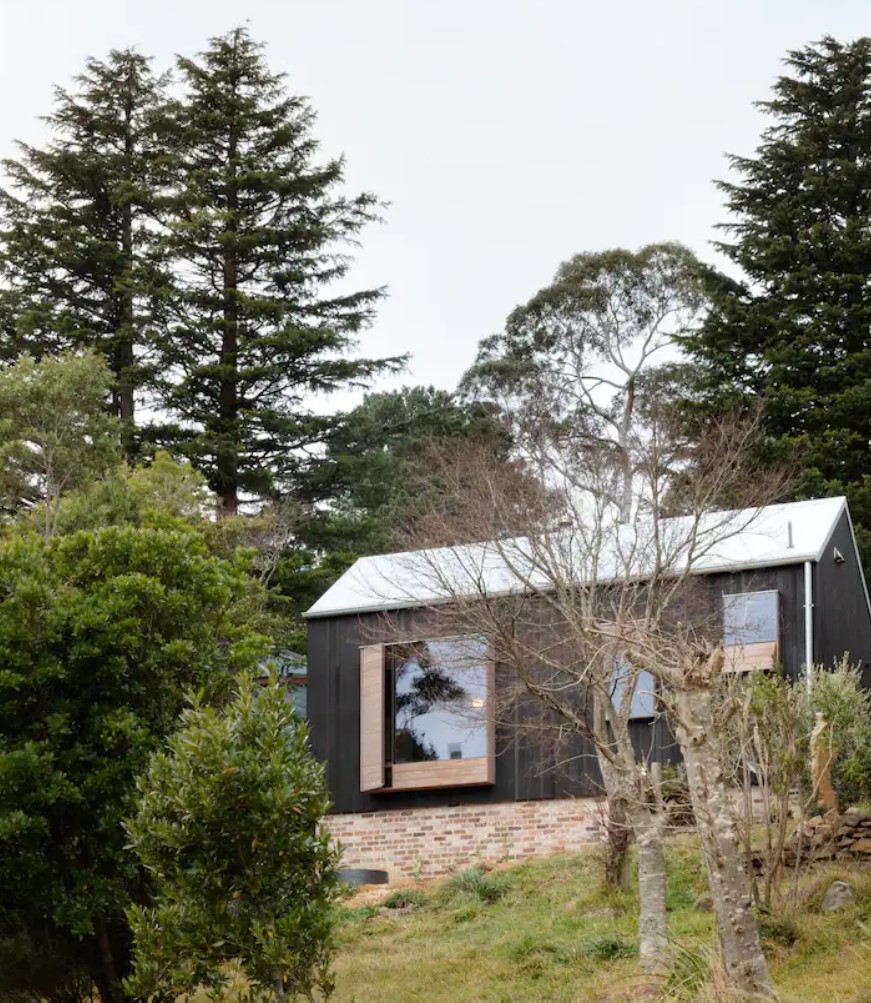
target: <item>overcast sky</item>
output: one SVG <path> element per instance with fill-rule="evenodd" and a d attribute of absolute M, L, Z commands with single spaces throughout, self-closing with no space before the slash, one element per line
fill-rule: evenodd
<path fill-rule="evenodd" d="M 361 285 L 387 285 L 390 294 L 361 347 L 369 355 L 412 353 L 411 371 L 401 380 L 452 388 L 473 357 L 478 340 L 499 328 L 508 312 L 549 280 L 560 261 L 577 252 L 675 239 L 709 258 L 714 224 L 724 217 L 712 180 L 725 175 L 724 152 L 752 152 L 763 121 L 751 103 L 766 96 L 785 52 L 828 33 L 845 40 L 871 32 L 871 2 L 862 0 L 394 0 L 4 0 L 0 46 L 0 151 L 7 156 L 15 138 L 38 139 L 54 84 L 65 84 L 89 56 L 132 45 L 168 67 L 175 53 L 194 54 L 208 38 L 248 20 L 253 36 L 266 42 L 271 67 L 288 73 L 290 88 L 310 98 L 319 116 L 316 130 L 325 154 L 346 154 L 349 190 L 369 189 L 391 203 L 384 224 L 365 231 L 354 274 Z"/>

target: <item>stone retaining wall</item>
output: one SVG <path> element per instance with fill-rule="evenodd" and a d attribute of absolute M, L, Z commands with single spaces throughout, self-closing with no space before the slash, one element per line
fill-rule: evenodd
<path fill-rule="evenodd" d="M 581 845 L 598 841 L 602 835 L 602 814 L 594 798 L 581 798 L 465 805 L 330 815 L 325 821 L 331 833 L 344 847 L 343 866 L 387 869 L 391 882 L 411 877 L 429 878 L 444 875 L 475 863 L 493 863 L 572 850 Z"/>
<path fill-rule="evenodd" d="M 833 826 L 832 820 L 822 816 L 813 817 L 801 823 L 797 828 L 784 852 L 784 861 L 791 865 L 795 863 L 796 851 L 800 847 L 802 859 L 814 859 L 853 858 L 871 861 L 871 814 L 848 810 L 838 818 L 837 825 Z"/>

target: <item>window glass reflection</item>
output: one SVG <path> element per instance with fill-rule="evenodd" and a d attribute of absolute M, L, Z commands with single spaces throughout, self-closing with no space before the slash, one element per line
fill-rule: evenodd
<path fill-rule="evenodd" d="M 636 673 L 628 660 L 621 658 L 616 660 L 612 680 L 611 700 L 618 715 L 623 708 L 627 687 L 634 681 L 634 688 L 631 695 L 629 719 L 651 718 L 656 716 L 656 690 L 654 678 L 648 670 L 641 670 Z"/>
<path fill-rule="evenodd" d="M 778 593 L 773 591 L 730 595 L 723 596 L 724 642 L 725 646 L 738 646 L 764 642 L 776 642 L 778 638 Z"/>
<path fill-rule="evenodd" d="M 393 678 L 394 743 L 393 760 L 396 764 L 474 758 L 488 755 L 488 649 L 486 639 L 479 637 L 458 637 L 389 646 L 389 655 Z"/>

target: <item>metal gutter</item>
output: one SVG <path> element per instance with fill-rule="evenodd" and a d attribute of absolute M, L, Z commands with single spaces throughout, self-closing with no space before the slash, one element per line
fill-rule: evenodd
<path fill-rule="evenodd" d="M 812 560 L 805 560 L 804 565 L 804 607 L 805 627 L 804 631 L 805 645 L 805 663 L 806 685 L 809 693 L 813 686 L 814 649 L 813 618 L 813 564 Z"/>

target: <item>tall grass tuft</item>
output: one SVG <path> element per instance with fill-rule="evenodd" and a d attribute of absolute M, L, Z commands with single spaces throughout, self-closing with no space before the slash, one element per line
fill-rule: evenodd
<path fill-rule="evenodd" d="M 459 871 L 451 877 L 444 888 L 444 892 L 447 898 L 464 896 L 476 899 L 484 904 L 491 904 L 497 901 L 505 895 L 511 886 L 511 880 L 507 874 L 488 874 L 477 867 L 473 867 Z"/>

